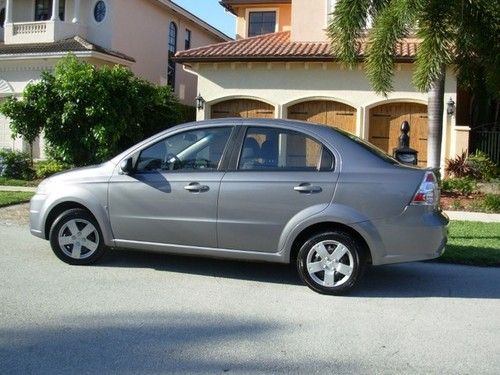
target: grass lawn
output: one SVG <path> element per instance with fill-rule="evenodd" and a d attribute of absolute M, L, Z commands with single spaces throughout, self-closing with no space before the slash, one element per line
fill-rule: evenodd
<path fill-rule="evenodd" d="M 30 180 L 32 181 L 24 180 L 18 180 L 5 177 L 0 177 L 0 185 L 7 186 L 16 186 L 33 187 L 37 187 L 40 182 L 40 180 Z"/>
<path fill-rule="evenodd" d="M 455 263 L 484 266 L 500 266 L 500 223 L 467 222 L 463 221 L 451 221 L 449 228 L 449 238 L 445 253 L 438 261 L 450 263 Z"/>
<path fill-rule="evenodd" d="M 0 191 L 0 207 L 2 207 L 10 205 L 19 203 L 28 202 L 34 194 L 35 193 L 27 192 L 6 192 Z"/>

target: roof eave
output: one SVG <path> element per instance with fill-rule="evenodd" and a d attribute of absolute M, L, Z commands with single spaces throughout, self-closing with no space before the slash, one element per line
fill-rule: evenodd
<path fill-rule="evenodd" d="M 73 54 L 77 57 L 82 58 L 96 58 L 101 60 L 118 64 L 126 66 L 130 66 L 136 61 L 133 59 L 127 59 L 112 55 L 96 51 L 65 51 L 63 52 L 54 52 L 32 53 L 1 54 L 0 55 L 0 61 L 17 61 L 21 60 L 42 59 L 60 59 L 65 57 L 69 54 Z"/>
<path fill-rule="evenodd" d="M 244 63 L 253 62 L 339 62 L 339 59 L 331 56 L 259 56 L 251 57 L 233 56 L 221 57 L 216 57 L 174 57 L 173 60 L 178 63 L 182 64 L 187 63 L 207 63 L 240 62 Z M 393 61 L 401 63 L 413 63 L 416 59 L 413 57 L 395 57 Z M 359 57 L 359 62 L 364 61 L 365 57 Z"/>

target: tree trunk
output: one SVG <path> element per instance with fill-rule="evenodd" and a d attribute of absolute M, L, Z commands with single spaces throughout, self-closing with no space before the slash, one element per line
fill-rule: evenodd
<path fill-rule="evenodd" d="M 433 168 L 440 168 L 442 137 L 444 124 L 443 123 L 444 98 L 445 82 L 445 72 L 443 68 L 443 72 L 441 78 L 437 80 L 428 93 L 428 136 L 427 159 L 427 166 Z"/>

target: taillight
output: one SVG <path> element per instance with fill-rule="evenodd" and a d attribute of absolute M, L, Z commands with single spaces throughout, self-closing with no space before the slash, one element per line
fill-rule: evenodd
<path fill-rule="evenodd" d="M 411 205 L 437 205 L 439 198 L 439 190 L 437 181 L 436 177 L 433 172 L 427 171 L 422 182 L 419 187 L 412 200 Z"/>

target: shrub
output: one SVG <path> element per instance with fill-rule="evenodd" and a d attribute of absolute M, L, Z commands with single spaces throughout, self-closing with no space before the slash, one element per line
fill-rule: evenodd
<path fill-rule="evenodd" d="M 471 175 L 481 181 L 489 181 L 495 177 L 496 173 L 496 167 L 495 163 L 491 160 L 487 154 L 479 150 L 478 149 L 475 153 L 469 156 L 467 161 L 472 171 Z"/>
<path fill-rule="evenodd" d="M 453 159 L 447 160 L 445 169 L 447 173 L 456 178 L 470 177 L 473 171 L 470 165 L 467 160 L 467 155 L 464 151 L 461 155 L 457 156 Z"/>
<path fill-rule="evenodd" d="M 61 172 L 70 168 L 70 166 L 61 162 L 54 160 L 43 160 L 45 161 L 40 161 L 35 164 L 35 169 L 36 177 L 40 179 L 48 177 L 56 173 Z"/>
<path fill-rule="evenodd" d="M 98 67 L 82 61 L 71 55 L 59 61 L 53 72 L 44 71 L 39 82 L 30 85 L 24 90 L 22 101 L 14 97 L 6 99 L 0 107 L 0 112 L 9 117 L 14 125 L 12 129 L 15 133 L 25 136 L 38 134 L 43 130 L 45 140 L 51 151 L 50 155 L 55 159 L 76 166 L 81 166 L 98 163 L 108 159 L 140 141 L 156 133 L 179 123 L 180 112 L 177 99 L 169 86 L 157 86 L 134 76 L 130 70 L 119 66 L 108 66 Z"/>
<path fill-rule="evenodd" d="M 446 179 L 442 181 L 441 190 L 444 193 L 455 193 L 468 196 L 473 193 L 477 186 L 477 182 L 470 178 L 452 178 L 450 179 Z"/>
<path fill-rule="evenodd" d="M 496 194 L 487 194 L 481 204 L 481 207 L 484 211 L 489 212 L 500 213 L 500 195 Z"/>
<path fill-rule="evenodd" d="M 497 168 L 494 162 L 489 157 L 487 154 L 478 150 L 473 154 L 467 156 L 465 152 L 453 159 L 446 160 L 446 172 L 456 178 L 466 178 L 464 177 L 475 179 L 481 181 L 489 181 L 497 176 Z"/>
<path fill-rule="evenodd" d="M 31 162 L 30 155 L 26 153 L 15 151 L 5 150 L 0 150 L 0 176 L 15 179 L 31 180 L 34 176 L 34 172 L 31 166 Z"/>

